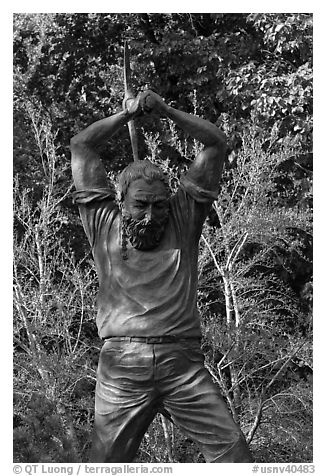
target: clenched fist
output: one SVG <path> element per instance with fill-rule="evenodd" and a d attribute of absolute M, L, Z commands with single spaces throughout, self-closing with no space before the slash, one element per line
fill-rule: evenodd
<path fill-rule="evenodd" d="M 139 93 L 135 99 L 133 96 L 126 96 L 123 101 L 123 109 L 125 110 L 127 109 L 129 114 L 132 118 L 135 117 L 139 116 L 143 114 L 143 110 L 141 102 L 141 94 L 143 93 Z"/>
<path fill-rule="evenodd" d="M 161 115 L 162 113 L 163 115 L 167 108 L 167 106 L 161 97 L 156 93 L 150 90 L 146 90 L 141 93 L 141 102 L 142 108 L 145 113 L 150 113 L 155 112 Z"/>
<path fill-rule="evenodd" d="M 127 109 L 129 114 L 132 118 L 140 116 L 145 113 L 147 114 L 156 113 L 160 115 L 163 115 L 168 107 L 160 96 L 156 93 L 150 90 L 146 90 L 139 93 L 135 99 L 132 95 L 125 97 L 123 103 L 123 110 Z"/>

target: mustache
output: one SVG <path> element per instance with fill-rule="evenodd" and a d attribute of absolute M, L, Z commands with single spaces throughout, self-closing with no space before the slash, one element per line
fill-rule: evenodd
<path fill-rule="evenodd" d="M 151 231 L 155 232 L 155 229 L 159 228 L 165 221 L 166 220 L 157 220 L 149 219 L 145 218 L 140 220 L 132 219 L 130 217 L 129 223 L 133 228 L 135 232 L 142 234 L 148 231 L 148 232 Z"/>

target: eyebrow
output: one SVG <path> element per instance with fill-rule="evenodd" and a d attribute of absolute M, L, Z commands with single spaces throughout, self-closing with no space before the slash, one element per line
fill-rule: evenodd
<path fill-rule="evenodd" d="M 164 195 L 156 195 L 150 194 L 148 195 L 137 195 L 133 197 L 137 202 L 148 203 L 149 201 L 154 203 L 155 202 L 162 202 L 167 200 L 169 198 Z"/>

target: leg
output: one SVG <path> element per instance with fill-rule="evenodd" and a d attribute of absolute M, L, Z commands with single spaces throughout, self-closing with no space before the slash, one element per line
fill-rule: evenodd
<path fill-rule="evenodd" d="M 153 353 L 150 348 L 137 348 L 143 344 L 106 341 L 101 351 L 98 368 L 95 402 L 95 419 L 90 462 L 97 463 L 131 462 L 136 454 L 143 436 L 156 413 L 155 397 L 153 387 Z"/>
<path fill-rule="evenodd" d="M 204 366 L 204 359 L 199 344 L 190 344 L 191 347 L 182 346 L 157 360 L 157 367 L 160 371 L 161 381 L 161 390 L 164 394 L 164 406 L 168 410 L 177 426 L 188 436 L 199 445 L 206 461 L 210 463 L 243 462 L 252 462 L 252 458 L 240 428 L 233 420 L 223 399 Z"/>

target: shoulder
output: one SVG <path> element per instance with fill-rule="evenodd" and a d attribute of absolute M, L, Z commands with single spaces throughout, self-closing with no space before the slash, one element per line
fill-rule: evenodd
<path fill-rule="evenodd" d="M 118 215 L 119 209 L 115 201 L 115 196 L 113 190 L 109 188 L 98 189 L 91 189 L 79 190 L 73 193 L 73 200 L 78 206 L 84 229 L 92 248 L 94 247 L 99 237 L 103 235 L 104 230 L 108 232 L 114 219 Z"/>
<path fill-rule="evenodd" d="M 201 188 L 211 192 L 218 190 L 221 178 L 226 155 L 226 147 L 224 143 L 220 144 L 215 144 L 204 148 L 197 156 L 190 166 L 186 176 L 192 183 Z"/>
<path fill-rule="evenodd" d="M 181 176 L 180 183 L 180 189 L 184 191 L 184 193 L 191 197 L 195 201 L 199 203 L 211 203 L 218 198 L 219 190 L 219 185 L 214 186 L 215 190 L 210 187 L 205 187 L 202 181 L 198 180 L 195 174 L 189 172 Z"/>
<path fill-rule="evenodd" d="M 113 186 L 109 185 L 107 187 L 99 188 L 90 188 L 78 190 L 72 193 L 73 204 L 74 203 L 78 205 L 83 205 L 99 203 L 104 201 L 109 201 L 115 204 L 115 191 Z"/>
<path fill-rule="evenodd" d="M 192 236 L 197 239 L 199 238 L 203 224 L 208 214 L 212 204 L 217 195 L 201 188 L 195 184 L 183 177 L 182 176 L 177 192 L 171 197 L 170 202 L 171 213 L 177 227 L 183 234 L 185 229 L 187 234 L 187 240 Z"/>

